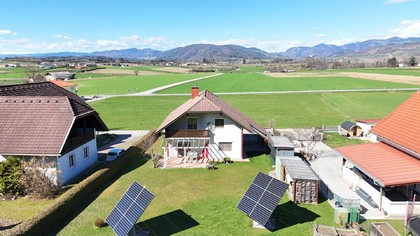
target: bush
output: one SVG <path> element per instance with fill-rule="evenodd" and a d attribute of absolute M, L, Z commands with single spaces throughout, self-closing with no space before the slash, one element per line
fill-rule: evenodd
<path fill-rule="evenodd" d="M 19 195 L 23 194 L 23 186 L 20 184 L 19 179 L 21 178 L 23 171 L 23 166 L 20 160 L 14 157 L 8 157 L 5 162 L 0 162 L 0 193 L 6 194 Z"/>
<path fill-rule="evenodd" d="M 99 218 L 97 218 L 94 223 L 95 226 L 98 227 L 105 227 L 107 224 L 106 223 L 103 219 Z"/>
<path fill-rule="evenodd" d="M 52 198 L 59 192 L 60 188 L 56 186 L 51 176 L 47 172 L 49 166 L 45 162 L 44 158 L 33 158 L 27 162 L 25 162 L 25 166 L 24 173 L 20 178 L 20 182 L 24 189 L 24 193 L 32 197 L 37 199 L 41 199 Z"/>

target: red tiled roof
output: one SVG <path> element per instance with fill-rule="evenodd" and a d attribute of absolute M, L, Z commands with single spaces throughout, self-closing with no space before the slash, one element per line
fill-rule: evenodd
<path fill-rule="evenodd" d="M 52 81 L 48 81 L 55 84 L 61 87 L 72 87 L 77 86 L 77 84 L 71 83 L 66 81 L 60 80 L 50 80 Z"/>
<path fill-rule="evenodd" d="M 372 127 L 371 132 L 389 141 L 412 151 L 420 155 L 420 91 L 415 93 L 404 102 L 387 116 L 373 128 Z"/>
<path fill-rule="evenodd" d="M 260 134 L 267 135 L 265 129 L 233 107 L 208 90 L 203 90 L 196 98 L 190 99 L 170 113 L 162 123 L 159 127 L 156 132 L 160 132 L 185 114 L 190 113 L 201 113 L 210 112 L 208 113 L 220 112 L 222 113 L 234 121 L 239 125 L 251 133 L 255 133 L 256 128 Z"/>
<path fill-rule="evenodd" d="M 361 145 L 349 146 L 337 148 L 338 151 L 344 155 L 344 158 L 350 161 L 358 168 L 375 180 L 384 187 L 388 187 L 418 183 L 420 183 L 420 161 L 412 156 L 407 154 L 384 143 L 378 142 L 380 143 L 363 144 Z"/>
<path fill-rule="evenodd" d="M 73 122 L 74 114 L 68 98 L 63 96 L 0 96 L 0 152 L 4 155 L 58 155 L 66 139 L 68 132 Z"/>

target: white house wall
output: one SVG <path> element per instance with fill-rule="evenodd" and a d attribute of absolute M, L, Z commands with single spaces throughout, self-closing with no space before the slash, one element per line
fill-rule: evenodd
<path fill-rule="evenodd" d="M 59 176 L 60 174 L 60 184 L 64 184 L 77 176 L 91 166 L 97 162 L 97 154 L 96 139 L 94 139 L 84 144 L 79 147 L 78 148 L 67 153 L 58 158 L 58 168 L 60 171 Z M 69 162 L 69 155 L 75 154 L 75 166 L 70 169 Z M 89 158 L 84 158 L 84 148 L 88 146 L 89 148 Z"/>
<path fill-rule="evenodd" d="M 232 142 L 232 151 L 224 151 L 227 157 L 238 160 L 242 158 L 242 131 L 241 127 L 237 125 L 234 121 L 223 115 L 217 114 L 189 114 L 188 116 L 184 116 L 179 119 L 172 124 L 168 129 L 173 129 L 178 130 L 187 129 L 187 117 L 197 117 L 197 129 L 203 130 L 208 128 L 208 124 L 215 126 L 215 119 L 224 119 L 224 127 L 214 127 L 214 135 L 210 133 L 210 144 L 218 144 L 221 142 Z"/>

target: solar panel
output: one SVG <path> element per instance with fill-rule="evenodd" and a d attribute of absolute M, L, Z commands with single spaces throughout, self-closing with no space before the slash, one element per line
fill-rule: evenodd
<path fill-rule="evenodd" d="M 144 187 L 137 182 L 135 180 L 131 186 L 130 186 L 122 197 L 111 212 L 106 219 L 106 221 L 111 227 L 118 236 L 126 236 L 151 202 L 154 197 L 155 196 Z"/>
<path fill-rule="evenodd" d="M 272 213 L 281 199 L 288 187 L 288 184 L 267 175 L 261 172 L 259 172 L 253 181 L 237 206 L 237 208 L 249 216 L 249 217 L 263 226 L 267 223 Z"/>

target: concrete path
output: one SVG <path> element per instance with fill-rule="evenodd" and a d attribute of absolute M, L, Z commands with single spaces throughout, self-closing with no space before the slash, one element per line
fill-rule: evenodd
<path fill-rule="evenodd" d="M 107 134 L 105 133 L 113 134 L 117 135 L 117 138 L 113 140 L 109 143 L 99 148 L 98 149 L 98 156 L 105 155 L 106 155 L 109 150 L 113 148 L 122 148 L 126 150 L 131 146 L 138 140 L 140 139 L 150 131 L 148 130 L 112 130 L 108 131 L 99 133 L 102 134 Z"/>

